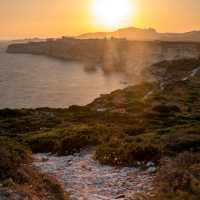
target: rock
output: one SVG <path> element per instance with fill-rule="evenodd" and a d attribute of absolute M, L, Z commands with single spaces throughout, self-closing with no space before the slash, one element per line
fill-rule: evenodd
<path fill-rule="evenodd" d="M 125 198 L 125 195 L 123 194 L 118 195 L 115 199 L 118 199 Z"/>
<path fill-rule="evenodd" d="M 70 161 L 72 161 L 74 158 L 74 156 L 70 155 L 71 156 L 67 156 L 67 160 Z"/>
<path fill-rule="evenodd" d="M 80 153 L 74 153 L 73 156 L 78 157 L 80 156 Z"/>
<path fill-rule="evenodd" d="M 146 170 L 150 173 L 154 173 L 158 170 L 157 169 L 154 165 L 154 167 L 150 167 Z"/>
<path fill-rule="evenodd" d="M 42 162 L 47 162 L 48 160 L 48 158 L 46 157 L 44 158 L 42 158 Z"/>
<path fill-rule="evenodd" d="M 42 159 L 35 159 L 35 164 L 43 172 L 49 173 L 57 178 L 59 181 L 63 182 L 64 186 L 69 194 L 71 194 L 70 200 L 115 200 L 113 199 L 122 200 L 130 200 L 129 195 L 131 192 L 136 193 L 148 193 L 149 189 L 153 187 L 152 179 L 153 175 L 139 168 L 131 167 L 115 167 L 102 165 L 94 160 L 93 159 L 94 151 L 84 151 L 79 154 L 73 154 L 73 156 L 65 156 L 59 157 L 45 154 L 35 155 L 36 158 L 39 156 L 40 158 L 47 157 L 49 162 L 41 162 Z M 149 168 L 154 166 L 150 166 L 151 165 L 149 162 Z M 145 165 L 145 162 L 140 164 Z M 135 199 L 135 195 L 132 195 L 134 198 Z"/>
<path fill-rule="evenodd" d="M 72 165 L 72 161 L 68 161 L 68 165 Z"/>
<path fill-rule="evenodd" d="M 139 161 L 138 160 L 136 164 L 139 166 L 141 165 L 141 162 Z"/>
<path fill-rule="evenodd" d="M 110 198 L 100 195 L 94 195 L 95 198 L 99 200 L 112 200 Z"/>
<path fill-rule="evenodd" d="M 129 178 L 135 177 L 136 173 L 134 172 L 130 172 L 126 175 L 130 177 Z"/>
<path fill-rule="evenodd" d="M 74 196 L 70 196 L 70 200 L 80 200 L 78 198 Z"/>
<path fill-rule="evenodd" d="M 145 165 L 148 167 L 156 166 L 155 165 L 154 163 L 150 161 L 151 162 L 149 162 Z"/>

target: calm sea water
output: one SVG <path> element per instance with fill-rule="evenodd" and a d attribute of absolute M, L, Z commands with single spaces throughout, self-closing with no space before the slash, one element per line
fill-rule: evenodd
<path fill-rule="evenodd" d="M 55 59 L 43 56 L 39 56 L 18 54 L 9 54 L 5 53 L 6 45 L 5 43 L 0 43 L 0 108 L 25 108 L 48 107 L 67 107 L 71 105 L 84 105 L 89 103 L 102 94 L 108 93 L 114 90 L 123 88 L 127 85 L 123 84 L 125 78 L 118 74 L 113 74 L 110 76 L 106 76 L 100 69 L 92 73 L 85 72 L 83 64 L 76 62 L 69 62 Z"/>

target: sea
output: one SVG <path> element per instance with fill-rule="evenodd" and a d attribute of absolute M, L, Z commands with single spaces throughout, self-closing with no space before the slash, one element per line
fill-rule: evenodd
<path fill-rule="evenodd" d="M 118 73 L 106 74 L 99 68 L 93 71 L 86 70 L 83 63 L 66 61 L 39 55 L 17 54 L 10 54 L 6 53 L 8 42 L 0 42 L 0 109 L 9 108 L 36 108 L 41 107 L 62 108 L 66 108 L 72 105 L 85 105 L 91 102 L 102 94 L 106 94 L 118 89 L 122 89 L 127 87 L 126 78 L 124 75 Z"/>

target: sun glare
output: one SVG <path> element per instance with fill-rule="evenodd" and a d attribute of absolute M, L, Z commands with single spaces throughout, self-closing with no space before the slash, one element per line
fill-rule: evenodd
<path fill-rule="evenodd" d="M 94 0 L 93 6 L 92 7 L 92 11 L 94 15 L 95 19 L 95 22 L 108 28 L 115 28 L 119 26 L 127 25 L 131 20 L 131 18 L 135 11 L 135 6 L 129 1 L 131 0 Z"/>

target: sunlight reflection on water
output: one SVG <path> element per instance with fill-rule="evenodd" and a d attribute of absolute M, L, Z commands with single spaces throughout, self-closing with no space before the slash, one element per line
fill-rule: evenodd
<path fill-rule="evenodd" d="M 84 70 L 84 66 L 80 63 L 76 62 L 68 62 L 43 56 L 26 55 L 18 54 L 9 54 L 5 53 L 5 46 L 1 45 L 0 46 L 0 108 L 20 108 L 24 107 L 28 108 L 43 107 L 67 107 L 75 104 L 80 105 L 84 105 L 89 103 L 101 94 L 109 93 L 114 90 L 123 88 L 128 85 L 124 84 L 125 78 L 118 74 L 113 74 L 107 77 L 100 69 L 92 73 L 89 73 Z"/>

